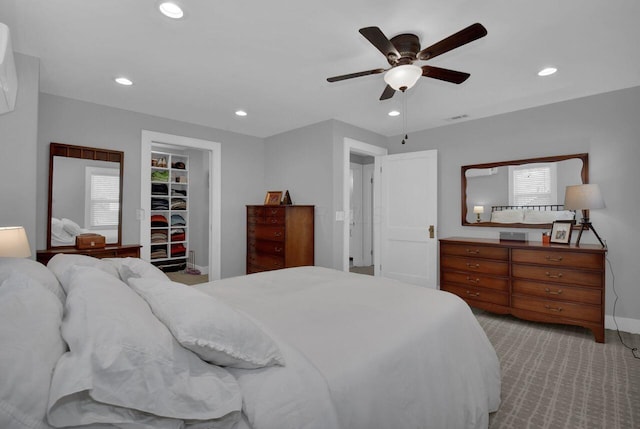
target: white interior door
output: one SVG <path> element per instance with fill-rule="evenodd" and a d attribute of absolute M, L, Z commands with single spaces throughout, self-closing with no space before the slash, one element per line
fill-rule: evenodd
<path fill-rule="evenodd" d="M 363 266 L 363 197 L 362 193 L 363 187 L 363 170 L 362 165 L 354 163 L 350 163 L 350 204 L 349 221 L 350 243 L 349 241 L 350 257 L 352 258 L 354 266 Z"/>
<path fill-rule="evenodd" d="M 374 163 L 363 165 L 363 192 L 362 196 L 363 218 L 363 266 L 369 266 L 373 265 L 373 194 L 374 186 L 373 182 L 374 170 Z"/>
<path fill-rule="evenodd" d="M 379 227 L 379 241 L 374 255 L 376 274 L 431 288 L 437 288 L 437 240 L 435 232 L 437 221 L 437 150 L 432 150 L 376 157 L 376 177 L 379 186 L 376 186 L 375 216 Z"/>

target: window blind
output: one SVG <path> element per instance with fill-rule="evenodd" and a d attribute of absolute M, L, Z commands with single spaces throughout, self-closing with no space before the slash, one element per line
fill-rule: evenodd
<path fill-rule="evenodd" d="M 514 168 L 512 172 L 512 204 L 520 206 L 533 205 L 542 205 L 555 204 L 552 189 L 552 184 L 553 180 L 551 168 L 547 166 L 541 166 L 539 167 Z"/>
<path fill-rule="evenodd" d="M 90 177 L 90 203 L 89 218 L 91 227 L 96 228 L 114 226 L 118 226 L 119 206 L 119 191 L 120 187 L 119 180 L 119 176 L 97 173 L 92 173 Z"/>

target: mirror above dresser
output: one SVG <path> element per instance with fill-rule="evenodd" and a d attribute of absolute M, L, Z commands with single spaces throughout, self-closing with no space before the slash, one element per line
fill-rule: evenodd
<path fill-rule="evenodd" d="M 461 167 L 461 203 L 462 225 L 469 226 L 521 228 L 540 228 L 549 229 L 555 220 L 572 220 L 578 224 L 582 216 L 588 216 L 588 213 L 577 213 L 564 209 L 564 195 L 566 186 L 588 183 L 588 153 L 564 155 L 467 165 Z"/>
<path fill-rule="evenodd" d="M 47 237 L 47 248 L 75 246 L 75 237 L 82 233 L 95 233 L 105 236 L 106 244 L 117 245 L 121 243 L 121 215 L 123 164 L 124 153 L 119 151 L 56 143 L 50 143 L 49 195 Z"/>

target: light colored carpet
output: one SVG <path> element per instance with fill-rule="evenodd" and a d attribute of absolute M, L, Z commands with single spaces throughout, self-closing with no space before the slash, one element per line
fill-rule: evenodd
<path fill-rule="evenodd" d="M 374 274 L 374 269 L 373 265 L 369 266 L 364 266 L 360 267 L 356 266 L 351 266 L 350 268 L 350 272 L 355 273 L 369 275 L 373 276 Z"/>
<path fill-rule="evenodd" d="M 190 285 L 198 284 L 208 282 L 208 274 L 199 275 L 187 274 L 183 272 L 168 272 L 164 274 L 166 274 L 172 281 Z"/>
<path fill-rule="evenodd" d="M 490 416 L 490 429 L 604 429 L 640 429 L 640 360 L 634 359 L 631 351 L 622 345 L 615 331 L 606 330 L 606 344 L 595 343 L 592 333 L 583 328 L 523 321 L 509 316 L 495 315 L 474 309 L 475 314 L 495 348 L 501 363 L 502 377 L 502 403 L 499 410 Z M 640 335 L 621 333 L 626 344 L 632 347 L 640 347 Z"/>

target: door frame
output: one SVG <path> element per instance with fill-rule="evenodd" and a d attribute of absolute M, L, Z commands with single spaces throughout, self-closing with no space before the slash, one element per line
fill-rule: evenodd
<path fill-rule="evenodd" d="M 153 144 L 164 144 L 201 150 L 208 155 L 209 172 L 208 176 L 209 200 L 209 237 L 208 242 L 209 258 L 208 275 L 210 281 L 220 279 L 221 273 L 221 143 L 151 131 L 142 130 L 141 137 L 141 198 L 140 207 L 137 217 L 140 221 L 140 237 L 141 243 L 150 243 L 150 214 L 145 207 L 149 207 L 150 195 L 151 153 Z M 149 259 L 149 247 L 144 245 L 141 251 L 141 258 Z"/>
<path fill-rule="evenodd" d="M 343 180 L 343 244 L 342 248 L 343 260 L 343 271 L 349 272 L 349 229 L 348 212 L 350 208 L 350 191 L 349 187 L 350 167 L 350 154 L 353 153 L 358 155 L 373 156 L 374 158 L 388 154 L 388 150 L 382 147 L 373 145 L 345 137 L 343 141 L 343 172 L 342 176 Z M 375 260 L 378 253 L 378 247 L 377 232 L 375 227 L 373 228 L 374 270 L 377 271 Z M 373 207 L 376 208 L 376 192 L 374 191 L 374 202 Z M 375 213 L 373 213 L 373 220 L 375 225 Z M 378 162 L 373 162 L 376 167 Z M 375 178 L 374 180 L 374 188 L 375 190 Z"/>

